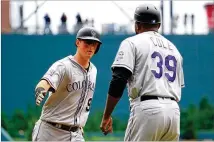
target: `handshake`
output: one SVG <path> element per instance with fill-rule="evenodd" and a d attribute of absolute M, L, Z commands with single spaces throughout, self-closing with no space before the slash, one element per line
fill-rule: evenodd
<path fill-rule="evenodd" d="M 47 92 L 44 88 L 40 87 L 38 87 L 37 89 L 36 87 L 35 94 L 36 105 L 40 106 L 40 104 L 43 100 L 47 93 Z"/>

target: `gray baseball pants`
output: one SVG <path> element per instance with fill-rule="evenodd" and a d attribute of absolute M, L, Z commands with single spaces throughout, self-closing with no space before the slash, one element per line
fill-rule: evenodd
<path fill-rule="evenodd" d="M 84 140 L 81 129 L 79 129 L 75 132 L 67 131 L 57 128 L 51 125 L 44 121 L 40 120 L 38 120 L 35 125 L 33 130 L 32 137 L 32 141 L 67 141 L 74 142 L 79 141 L 83 142 Z"/>
<path fill-rule="evenodd" d="M 158 97 L 157 101 L 156 99 L 152 100 L 140 101 L 140 98 L 133 100 L 130 104 L 131 109 L 130 116 L 127 127 L 125 135 L 124 141 L 177 141 L 179 140 L 180 132 L 180 110 L 178 105 L 176 101 L 170 99 L 160 98 Z"/>

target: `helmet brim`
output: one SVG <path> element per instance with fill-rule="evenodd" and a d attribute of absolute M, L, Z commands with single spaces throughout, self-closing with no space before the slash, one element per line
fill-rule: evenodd
<path fill-rule="evenodd" d="M 91 37 L 87 36 L 85 37 L 78 37 L 77 39 L 90 40 L 96 41 L 100 43 L 101 44 L 103 43 L 98 39 L 94 37 Z"/>

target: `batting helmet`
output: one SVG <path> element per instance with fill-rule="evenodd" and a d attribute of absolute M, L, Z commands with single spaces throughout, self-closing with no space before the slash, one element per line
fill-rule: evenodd
<path fill-rule="evenodd" d="M 155 24 L 161 23 L 161 16 L 160 12 L 154 5 L 150 4 L 143 4 L 145 5 L 141 5 L 137 7 L 135 11 L 134 18 L 135 21 L 140 23 Z"/>
<path fill-rule="evenodd" d="M 76 39 L 90 40 L 97 41 L 99 44 L 95 52 L 95 55 L 99 50 L 100 46 L 102 43 L 100 39 L 100 35 L 99 33 L 95 28 L 91 27 L 85 27 L 81 28 L 78 32 L 76 36 Z"/>

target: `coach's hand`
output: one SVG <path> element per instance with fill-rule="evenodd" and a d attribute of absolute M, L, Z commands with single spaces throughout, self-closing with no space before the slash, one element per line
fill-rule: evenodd
<path fill-rule="evenodd" d="M 109 133 L 112 133 L 113 131 L 113 127 L 112 126 L 113 122 L 112 117 L 108 117 L 110 118 L 103 118 L 101 123 L 100 128 L 105 136 L 106 135 Z"/>
<path fill-rule="evenodd" d="M 36 105 L 38 105 L 38 107 L 44 98 L 47 92 L 46 92 L 44 88 L 40 87 L 38 87 L 37 89 L 36 87 L 35 93 Z"/>

